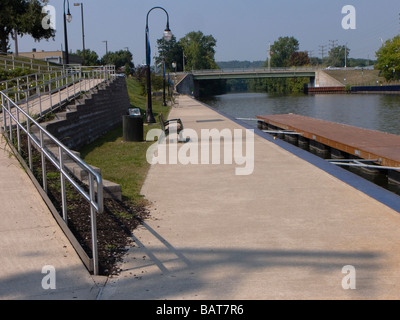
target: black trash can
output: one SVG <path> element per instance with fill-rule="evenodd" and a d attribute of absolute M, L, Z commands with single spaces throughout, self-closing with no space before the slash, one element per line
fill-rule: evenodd
<path fill-rule="evenodd" d="M 124 115 L 123 118 L 123 141 L 127 142 L 136 141 L 143 141 L 143 118 L 140 113 L 138 114 L 134 114 L 130 112 L 130 115 Z"/>

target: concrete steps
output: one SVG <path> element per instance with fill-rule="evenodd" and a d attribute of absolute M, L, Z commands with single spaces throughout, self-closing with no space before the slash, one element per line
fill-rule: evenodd
<path fill-rule="evenodd" d="M 56 113 L 52 120 L 41 123 L 42 127 L 55 137 L 70 150 L 79 149 L 83 146 L 93 141 L 122 121 L 122 115 L 125 115 L 130 105 L 125 81 L 120 79 L 110 82 L 104 82 L 88 92 L 82 94 L 67 105 L 64 111 Z M 67 170 L 78 180 L 88 185 L 88 172 L 80 167 L 77 163 L 65 156 L 64 163 Z M 121 185 L 103 179 L 104 191 L 104 197 L 109 198 L 114 197 L 121 200 L 122 196 Z M 58 148 L 49 137 L 43 136 L 44 144 L 58 162 L 59 153 Z M 36 137 L 39 142 L 39 129 L 33 127 L 32 132 Z M 80 158 L 79 152 L 73 151 L 76 156 Z M 98 172 L 101 173 L 101 169 L 92 167 Z"/>

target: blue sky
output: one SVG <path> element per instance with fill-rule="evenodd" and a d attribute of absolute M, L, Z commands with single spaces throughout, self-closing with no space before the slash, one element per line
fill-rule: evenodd
<path fill-rule="evenodd" d="M 400 33 L 400 0 L 302 0 L 282 0 L 278 1 L 266 0 L 133 0 L 70 0 L 70 9 L 74 19 L 68 26 L 69 48 L 73 51 L 82 48 L 81 15 L 80 7 L 75 7 L 73 2 L 83 2 L 84 8 L 86 47 L 97 52 L 101 56 L 105 54 L 105 45 L 102 41 L 107 39 L 109 51 L 116 51 L 128 47 L 133 54 L 135 64 L 145 63 L 145 33 L 146 15 L 151 8 L 159 5 L 168 11 L 170 18 L 170 28 L 178 40 L 191 31 L 201 31 L 207 35 L 212 35 L 217 40 L 216 61 L 243 60 L 265 60 L 267 56 L 268 43 L 272 43 L 282 36 L 293 36 L 300 41 L 300 50 L 312 51 L 313 56 L 320 56 L 320 46 L 324 45 L 327 51 L 332 41 L 340 45 L 347 44 L 351 50 L 350 57 L 375 59 L 375 53 L 381 45 L 381 39 L 386 40 Z M 49 4 L 54 6 L 57 12 L 56 21 L 57 30 L 55 40 L 34 42 L 28 35 L 19 40 L 19 52 L 30 51 L 34 48 L 38 50 L 60 50 L 64 45 L 63 16 L 63 0 L 50 0 Z M 166 24 L 166 14 L 160 10 L 153 10 L 149 17 L 150 39 L 153 47 L 152 52 L 156 52 L 155 43 L 161 37 Z M 342 29 L 342 8 L 346 5 L 353 5 L 356 10 L 356 30 L 346 30 Z M 10 50 L 14 50 L 13 42 Z"/>

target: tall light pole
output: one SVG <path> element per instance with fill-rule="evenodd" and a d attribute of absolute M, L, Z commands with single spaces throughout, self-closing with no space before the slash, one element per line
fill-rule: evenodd
<path fill-rule="evenodd" d="M 106 44 L 106 54 L 108 54 L 108 41 L 107 40 L 103 40 L 105 41 L 101 41 Z"/>
<path fill-rule="evenodd" d="M 70 12 L 69 4 L 69 0 L 68 0 L 64 0 L 64 37 L 66 56 L 66 61 L 65 61 L 68 66 L 69 62 L 69 55 L 67 30 L 67 20 L 69 24 L 72 20 L 72 16 Z M 66 13 L 65 7 L 66 1 L 67 1 L 68 5 L 68 12 Z"/>
<path fill-rule="evenodd" d="M 169 27 L 169 17 L 168 13 L 164 8 L 160 7 L 151 8 L 147 14 L 146 21 L 145 37 L 146 45 L 146 67 L 147 75 L 146 73 L 147 83 L 147 100 L 146 123 L 156 123 L 152 110 L 151 84 L 151 72 L 150 68 L 151 60 L 151 54 L 149 38 L 149 33 L 148 18 L 151 11 L 155 9 L 161 9 L 166 13 L 167 17 L 167 23 L 166 28 L 164 32 L 164 40 L 169 42 L 172 38 L 172 33 Z"/>
<path fill-rule="evenodd" d="M 83 3 L 74 3 L 74 6 L 79 6 L 81 7 L 81 11 L 82 27 L 82 34 L 83 50 L 83 65 L 85 65 L 85 40 L 84 23 L 84 18 L 83 7 Z"/>
<path fill-rule="evenodd" d="M 185 55 L 184 51 L 182 52 L 183 58 L 183 72 L 185 72 Z"/>

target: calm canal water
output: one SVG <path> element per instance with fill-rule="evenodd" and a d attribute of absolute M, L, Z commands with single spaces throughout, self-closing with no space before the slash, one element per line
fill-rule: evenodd
<path fill-rule="evenodd" d="M 400 135 L 400 95 L 362 94 L 289 95 L 273 95 L 261 93 L 234 93 L 200 99 L 201 101 L 218 110 L 237 118 L 254 118 L 258 115 L 263 115 L 293 113 L 320 119 L 341 123 L 363 128 L 381 131 L 398 135 Z M 257 121 L 245 121 L 251 125 L 257 127 Z"/>

